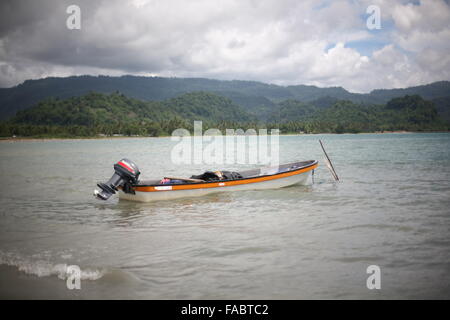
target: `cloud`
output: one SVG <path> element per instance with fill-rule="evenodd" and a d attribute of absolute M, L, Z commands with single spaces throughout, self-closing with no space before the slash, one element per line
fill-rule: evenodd
<path fill-rule="evenodd" d="M 353 91 L 362 92 L 377 88 L 405 87 L 450 78 L 449 44 L 450 40 L 450 11 L 448 3 L 438 0 L 428 0 L 418 5 L 404 2 L 381 0 L 355 2 L 350 0 L 329 1 L 293 0 L 243 1 L 239 0 L 217 1 L 204 0 L 188 1 L 179 0 L 87 1 L 83 0 L 43 1 L 19 1 L 0 1 L 0 86 L 12 86 L 30 78 L 87 74 L 107 74 L 111 75 L 130 74 L 255 80 L 280 84 L 312 84 L 320 86 L 341 86 Z M 372 31 L 366 28 L 366 8 L 371 4 L 380 5 L 383 29 Z M 66 7 L 75 3 L 81 7 L 82 30 L 67 30 L 66 25 Z M 376 45 L 370 55 L 348 45 L 356 40 L 363 44 L 375 42 L 386 44 L 381 48 Z"/>

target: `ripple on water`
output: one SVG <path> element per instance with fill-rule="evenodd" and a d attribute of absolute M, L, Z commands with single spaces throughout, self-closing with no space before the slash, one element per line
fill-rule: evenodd
<path fill-rule="evenodd" d="M 167 158 L 173 145 L 169 138 L 120 140 L 23 143 L 0 144 L 1 152 L 0 165 L 4 187 L 0 201 L 0 252 L 13 254 L 8 263 L 17 271 L 21 268 L 32 278 L 59 280 L 65 265 L 79 264 L 83 271 L 104 272 L 99 279 L 86 282 L 95 290 L 81 290 L 79 298 L 96 297 L 94 293 L 118 293 L 120 297 L 161 299 L 226 298 L 373 298 L 374 294 L 365 288 L 367 264 L 379 264 L 386 280 L 377 298 L 450 298 L 448 268 L 450 212 L 450 134 L 412 134 L 406 135 L 311 135 L 280 137 L 281 162 L 286 162 L 304 158 L 320 159 L 320 167 L 315 171 L 314 184 L 274 190 L 211 194 L 205 197 L 148 203 L 135 203 L 114 199 L 101 203 L 91 196 L 96 183 L 110 177 L 114 160 L 127 156 L 139 164 L 145 178 L 153 178 L 167 173 L 186 176 L 210 169 L 205 166 L 173 166 Z M 341 179 L 340 183 L 334 182 L 322 161 L 322 152 L 317 142 L 319 138 L 324 140 L 329 154 Z M 56 293 L 56 285 L 48 288 Z"/>

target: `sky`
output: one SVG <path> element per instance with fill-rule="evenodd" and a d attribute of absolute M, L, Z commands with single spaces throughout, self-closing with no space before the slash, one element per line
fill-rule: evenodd
<path fill-rule="evenodd" d="M 340 86 L 352 92 L 366 92 L 381 88 L 401 88 L 450 79 L 450 3 L 444 0 L 402 1 L 388 0 L 341 0 L 329 1 L 307 0 L 135 0 L 131 1 L 115 0 L 78 1 L 74 0 L 1 0 L 0 5 L 0 87 L 9 87 L 17 85 L 28 79 L 37 79 L 52 76 L 61 77 L 84 74 L 117 76 L 127 74 L 170 77 L 202 77 L 227 80 L 252 80 L 281 85 L 307 84 L 321 87 Z M 69 5 L 77 5 L 80 9 L 80 29 L 68 29 L 67 20 L 73 21 L 73 16 L 66 12 Z M 366 12 L 370 5 L 379 8 L 380 28 L 368 28 L 367 21 L 374 23 L 373 11 Z"/>

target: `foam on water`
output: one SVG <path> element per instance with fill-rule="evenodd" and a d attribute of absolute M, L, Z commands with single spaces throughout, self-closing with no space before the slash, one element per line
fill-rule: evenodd
<path fill-rule="evenodd" d="M 69 275 L 68 270 L 69 264 L 65 263 L 56 263 L 31 257 L 25 257 L 15 253 L 7 253 L 0 251 L 0 265 L 15 267 L 21 272 L 30 275 L 41 277 L 57 276 L 60 279 L 65 280 Z M 103 269 L 80 268 L 81 272 L 81 276 L 80 280 L 97 280 L 101 278 L 106 274 L 107 270 Z"/>
<path fill-rule="evenodd" d="M 220 193 L 194 199 L 148 203 L 136 203 L 112 199 L 102 203 L 92 197 L 92 190 L 98 182 L 111 177 L 113 163 L 126 155 L 138 164 L 144 179 L 159 178 L 164 175 L 187 176 L 214 169 L 243 170 L 254 166 L 174 165 L 168 158 L 175 143 L 168 138 L 128 139 L 0 143 L 0 171 L 3 186 L 0 201 L 0 298 L 69 298 L 222 299 L 335 299 L 450 298 L 450 276 L 448 272 L 450 245 L 450 133 L 397 135 L 389 134 L 281 136 L 280 141 L 280 163 L 311 159 L 320 160 L 313 184 L 273 190 Z M 80 265 L 82 280 L 93 280 L 81 284 L 82 290 L 68 290 L 61 279 L 67 279 L 68 265 Z M 382 289 L 376 292 L 366 287 L 368 265 L 379 265 L 382 273 Z M 341 182 L 336 184 L 323 163 L 323 154 L 317 139 L 323 140 Z"/>

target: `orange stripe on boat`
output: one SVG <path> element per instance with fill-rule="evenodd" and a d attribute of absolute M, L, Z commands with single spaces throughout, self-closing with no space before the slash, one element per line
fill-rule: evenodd
<path fill-rule="evenodd" d="M 278 179 L 291 176 L 310 171 L 318 167 L 318 163 L 315 163 L 314 165 L 304 168 L 283 173 L 265 176 L 235 180 L 227 181 L 223 181 L 203 183 L 198 183 L 178 185 L 171 185 L 171 191 L 178 190 L 203 189 L 201 188 L 217 188 L 230 186 L 247 184 L 260 182 Z M 161 189 L 159 190 L 155 189 L 155 187 L 159 188 L 164 185 L 160 185 L 156 186 L 136 186 L 134 188 L 135 191 L 144 192 L 153 192 L 170 191 L 168 190 Z"/>

